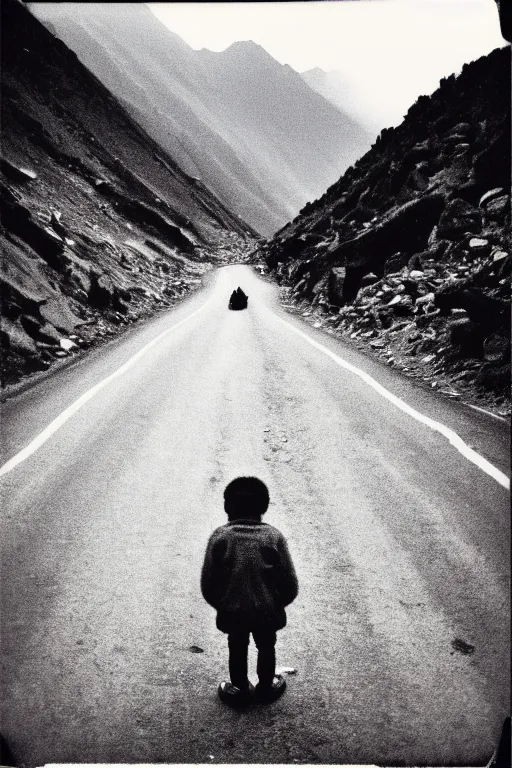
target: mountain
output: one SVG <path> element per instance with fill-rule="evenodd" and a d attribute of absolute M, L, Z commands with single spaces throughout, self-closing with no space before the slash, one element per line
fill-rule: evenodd
<path fill-rule="evenodd" d="M 22 375 L 47 368 L 52 362 L 158 308 L 172 303 L 189 290 L 207 268 L 245 251 L 254 241 L 254 231 L 231 212 L 200 182 L 193 179 L 141 128 L 96 77 L 17 0 L 4 0 L 2 7 L 2 147 L 0 166 L 0 191 L 2 206 L 1 241 L 4 257 L 1 281 L 2 311 L 3 382 L 10 383 Z"/>
<path fill-rule="evenodd" d="M 378 131 L 373 124 L 369 123 L 367 116 L 363 114 L 360 103 L 360 94 L 355 93 L 344 80 L 342 73 L 336 70 L 326 72 L 318 67 L 300 73 L 302 78 L 310 88 L 326 99 L 339 110 L 364 126 L 372 141 L 377 137 Z"/>
<path fill-rule="evenodd" d="M 250 41 L 235 43 L 223 52 L 195 51 L 166 27 L 143 4 L 52 4 L 36 3 L 31 9 L 43 22 L 51 24 L 59 36 L 126 106 L 141 124 L 187 172 L 201 179 L 226 205 L 263 235 L 268 236 L 297 213 L 308 200 L 317 196 L 370 147 L 372 139 L 363 128 L 310 88 L 296 71 L 277 62 L 261 47 Z"/>
<path fill-rule="evenodd" d="M 509 283 L 511 270 L 510 231 L 510 50 L 505 47 L 464 66 L 460 75 L 444 78 L 434 95 L 420 97 L 397 128 L 383 130 L 371 150 L 356 162 L 321 198 L 305 206 L 297 217 L 280 231 L 257 253 L 306 313 L 335 332 L 372 351 L 408 375 L 422 377 L 432 386 L 444 386 L 453 398 L 465 389 L 503 404 L 510 392 L 510 346 Z"/>

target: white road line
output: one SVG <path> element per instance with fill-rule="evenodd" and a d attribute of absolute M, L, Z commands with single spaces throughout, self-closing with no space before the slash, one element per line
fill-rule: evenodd
<path fill-rule="evenodd" d="M 368 374 L 346 361 L 278 315 L 275 315 L 279 320 L 306 341 L 329 357 L 341 367 L 349 371 L 361 379 L 378 393 L 402 411 L 426 426 L 442 435 L 467 459 L 505 488 L 510 489 L 510 479 L 496 467 L 466 444 L 458 434 L 448 427 L 420 413 L 384 387 Z"/>
<path fill-rule="evenodd" d="M 466 444 L 454 431 L 442 424 L 420 413 L 386 389 L 368 374 L 349 363 L 282 318 L 276 315 L 282 323 L 344 368 L 360 378 L 382 396 L 408 415 L 444 436 L 461 454 L 504 487 L 510 489 L 510 480 L 506 475 Z M 132 367 L 145 353 L 169 333 L 202 311 L 208 302 L 182 320 L 164 331 L 143 347 L 117 370 L 88 390 L 58 416 L 22 450 L 0 467 L 0 476 L 7 474 L 33 454 L 62 426 L 79 410 L 101 390 Z"/>
<path fill-rule="evenodd" d="M 84 393 L 58 416 L 37 436 L 25 447 L 3 465 L 0 469 L 0 476 L 7 474 L 37 451 L 46 441 L 78 411 L 99 392 L 136 364 L 145 353 L 171 332 L 203 310 L 208 302 L 204 303 L 201 307 L 174 325 L 162 332 L 149 342 L 130 358 L 118 369 Z"/>

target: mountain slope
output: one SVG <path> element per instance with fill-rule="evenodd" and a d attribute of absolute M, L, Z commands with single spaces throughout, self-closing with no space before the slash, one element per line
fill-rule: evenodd
<path fill-rule="evenodd" d="M 371 142 L 364 130 L 310 88 L 294 70 L 277 62 L 259 46 L 250 42 L 235 43 L 223 52 L 194 51 L 168 29 L 142 4 L 82 4 L 72 6 L 36 3 L 32 9 L 38 17 L 54 26 L 58 34 L 133 113 L 145 128 L 188 172 L 199 177 L 233 210 L 267 237 L 295 214 L 308 199 L 317 196 L 369 147 Z"/>
<path fill-rule="evenodd" d="M 45 369 L 57 357 L 63 357 L 83 339 L 85 343 L 181 296 L 227 244 L 242 250 L 255 234 L 202 185 L 194 181 L 139 127 L 118 102 L 61 41 L 56 39 L 18 0 L 6 0 L 2 5 L 2 144 L 1 173 L 2 227 L 0 234 L 4 255 L 2 283 L 4 378 L 7 382 L 34 370 Z"/>
<path fill-rule="evenodd" d="M 372 148 L 318 200 L 305 206 L 298 217 L 284 228 L 259 252 L 271 270 L 291 289 L 296 299 L 315 306 L 331 328 L 374 350 L 394 366 L 427 379 L 434 387 L 443 384 L 453 393 L 453 385 L 497 397 L 498 402 L 509 396 L 510 358 L 509 280 L 511 269 L 510 232 L 510 51 L 506 47 L 463 67 L 461 74 L 441 80 L 440 88 L 430 97 L 420 97 L 399 127 L 383 131 Z"/>
<path fill-rule="evenodd" d="M 364 126 L 371 137 L 374 141 L 379 131 L 375 128 L 374 121 L 378 121 L 376 114 L 370 122 L 361 105 L 361 95 L 348 86 L 343 77 L 342 73 L 336 70 L 332 70 L 327 72 L 318 67 L 300 73 L 301 77 L 307 85 L 345 114 L 349 115 L 357 122 Z"/>

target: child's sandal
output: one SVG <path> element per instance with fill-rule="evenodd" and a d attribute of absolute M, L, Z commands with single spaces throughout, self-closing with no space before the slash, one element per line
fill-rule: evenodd
<path fill-rule="evenodd" d="M 229 682 L 224 681 L 219 684 L 218 691 L 219 698 L 227 705 L 234 708 L 247 706 L 250 702 L 254 691 L 254 687 L 250 682 L 248 689 L 244 691 L 233 685 Z"/>
<path fill-rule="evenodd" d="M 277 700 L 284 692 L 286 688 L 286 679 L 281 675 L 275 675 L 271 686 L 263 688 L 260 684 L 257 685 L 255 691 L 255 695 L 258 701 L 262 703 L 271 703 Z"/>

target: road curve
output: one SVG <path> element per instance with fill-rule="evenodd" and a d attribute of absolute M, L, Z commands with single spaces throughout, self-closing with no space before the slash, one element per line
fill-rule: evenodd
<path fill-rule="evenodd" d="M 5 403 L 2 420 L 3 463 L 1 529 L 2 581 L 2 732 L 19 763 L 36 766 L 46 762 L 291 763 L 334 763 L 406 765 L 483 765 L 492 753 L 509 706 L 509 495 L 500 480 L 509 463 L 506 425 L 429 393 L 332 337 L 308 327 L 279 308 L 275 288 L 242 265 L 217 270 L 198 293 L 176 308 L 39 382 Z M 285 697 L 273 705 L 237 713 L 222 707 L 215 686 L 227 673 L 226 638 L 215 629 L 214 614 L 201 598 L 198 581 L 205 543 L 212 529 L 223 522 L 222 490 L 230 478 L 247 473 L 258 475 L 270 485 L 271 503 L 266 519 L 286 533 L 298 573 L 301 593 L 288 612 L 288 626 L 278 637 L 278 664 L 297 668 Z M 498 471 L 498 480 L 459 451 L 445 436 L 398 407 L 393 397 L 451 431 Z M 228 312 L 229 293 L 239 284 L 249 295 L 248 311 Z M 333 358 L 337 356 L 384 387 L 391 399 Z"/>

